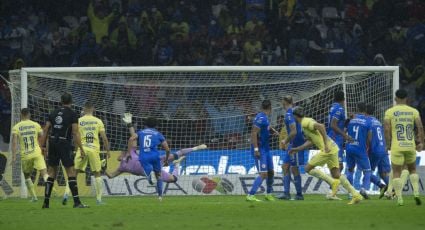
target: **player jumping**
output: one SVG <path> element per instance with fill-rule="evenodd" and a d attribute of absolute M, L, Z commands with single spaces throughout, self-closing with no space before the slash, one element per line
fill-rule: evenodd
<path fill-rule="evenodd" d="M 417 205 L 421 205 L 421 201 L 419 197 L 419 177 L 416 171 L 416 151 L 422 151 L 423 147 L 424 135 L 423 127 L 419 113 L 417 110 L 407 105 L 407 91 L 403 89 L 396 90 L 395 97 L 396 105 L 386 111 L 384 119 L 384 126 L 387 149 L 391 149 L 391 158 L 393 178 L 393 186 L 398 199 L 398 205 L 402 206 L 404 203 L 402 196 L 402 191 L 403 183 L 400 175 L 405 163 L 410 174 L 410 179 L 413 189 L 414 198 Z M 414 128 L 416 127 L 418 133 L 417 146 L 415 143 L 415 139 Z"/>
<path fill-rule="evenodd" d="M 134 141 L 138 140 L 140 144 L 139 157 L 139 161 L 142 166 L 150 184 L 154 184 L 154 178 L 156 181 L 156 186 L 159 200 L 162 201 L 163 189 L 163 182 L 161 174 L 162 168 L 160 154 L 158 150 L 158 145 L 161 145 L 164 149 L 166 153 L 165 157 L 163 161 L 163 166 L 168 166 L 168 162 L 170 154 L 170 149 L 167 142 L 164 137 L 156 128 L 158 122 L 156 118 L 152 117 L 147 118 L 144 123 L 145 128 L 136 132 L 135 131 L 131 122 L 131 115 L 129 116 L 124 116 L 124 120 L 128 127 L 129 127 L 132 134 L 130 140 Z"/>
<path fill-rule="evenodd" d="M 370 188 L 371 168 L 369 160 L 367 153 L 367 149 L 368 143 L 372 138 L 372 132 L 370 128 L 370 119 L 365 115 L 366 111 L 366 103 L 360 102 L 357 106 L 359 113 L 354 115 L 354 118 L 349 121 L 347 129 L 348 135 L 354 140 L 351 142 L 346 144 L 346 157 L 348 170 L 346 172 L 347 179 L 353 185 L 353 177 L 354 169 L 356 165 L 363 173 L 363 179 L 361 187 L 360 193 L 365 199 L 369 199 L 366 191 Z"/>
<path fill-rule="evenodd" d="M 293 100 L 291 96 L 285 96 L 283 99 L 283 105 L 286 110 L 285 119 L 284 118 L 285 125 L 288 135 L 282 142 L 283 149 L 287 150 L 284 154 L 283 158 L 283 162 L 282 169 L 284 175 L 283 180 L 284 191 L 282 195 L 277 197 L 278 199 L 291 200 L 290 192 L 291 170 L 294 177 L 294 181 L 296 192 L 295 200 L 304 200 L 302 193 L 301 178 L 299 170 L 299 166 L 304 164 L 304 151 L 301 151 L 296 154 L 288 154 L 288 151 L 293 147 L 298 147 L 304 143 L 304 137 L 301 129 L 301 125 L 294 120 L 292 109 L 293 111 Z"/>
<path fill-rule="evenodd" d="M 272 109 L 271 102 L 270 100 L 264 100 L 261 105 L 262 111 L 256 115 L 253 124 L 251 135 L 251 143 L 252 141 L 251 150 L 255 159 L 255 164 L 258 171 L 260 175 L 256 178 L 249 193 L 246 198 L 247 201 L 262 201 L 255 197 L 255 194 L 265 179 L 267 184 L 265 200 L 269 201 L 273 201 L 276 199 L 271 195 L 272 191 L 272 187 L 274 180 L 274 168 L 269 144 L 270 132 L 271 131 L 278 135 L 276 131 L 270 127 L 270 123 L 268 117 L 271 113 Z"/>
<path fill-rule="evenodd" d="M 137 141 L 130 139 L 129 142 L 128 151 L 123 151 L 119 157 L 118 156 L 118 161 L 120 161 L 120 165 L 116 170 L 111 173 L 105 172 L 109 179 L 116 177 L 122 173 L 130 173 L 134 175 L 141 176 L 147 176 L 144 170 L 139 161 L 139 155 L 136 150 L 137 146 Z M 182 149 L 174 153 L 169 156 L 169 162 L 172 162 L 174 165 L 174 169 L 171 174 L 163 169 L 161 172 L 161 178 L 164 182 L 169 183 L 173 183 L 177 181 L 179 174 L 179 165 L 181 161 L 185 159 L 186 155 L 194 151 L 205 149 L 208 147 L 204 144 L 191 148 Z M 161 162 L 165 161 L 165 156 L 161 156 Z"/>
<path fill-rule="evenodd" d="M 31 200 L 34 202 L 38 200 L 35 192 L 34 185 L 31 179 L 31 175 L 33 168 L 40 171 L 40 174 L 46 183 L 48 177 L 47 173 L 46 164 L 38 141 L 42 139 L 43 132 L 40 125 L 36 122 L 30 120 L 30 114 L 29 109 L 25 108 L 21 110 L 21 121 L 14 126 L 12 130 L 12 164 L 16 163 L 17 148 L 18 140 L 20 145 L 19 151 L 21 156 L 22 169 L 25 179 L 25 183 L 28 190 L 31 196 Z"/>
<path fill-rule="evenodd" d="M 310 147 L 314 145 L 321 150 L 319 153 L 312 157 L 305 167 L 306 172 L 311 175 L 327 182 L 332 187 L 332 192 L 328 198 L 331 199 L 340 199 L 336 197 L 337 190 L 340 184 L 349 192 L 354 196 L 348 204 L 355 204 L 361 201 L 362 197 L 352 186 L 345 176 L 346 175 L 341 175 L 339 168 L 338 156 L 339 148 L 331 138 L 327 136 L 325 126 L 317 122 L 311 118 L 305 117 L 303 108 L 299 107 L 295 107 L 292 111 L 297 122 L 301 124 L 302 130 L 307 140 L 303 145 L 291 149 L 289 154 L 294 154 Z M 315 167 L 318 166 L 322 166 L 326 163 L 331 172 L 332 177 L 324 173 Z"/>

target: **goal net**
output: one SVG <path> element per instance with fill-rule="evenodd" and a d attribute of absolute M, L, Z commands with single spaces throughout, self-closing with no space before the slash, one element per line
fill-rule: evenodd
<path fill-rule="evenodd" d="M 398 87 L 398 67 L 104 67 L 85 68 L 25 68 L 19 71 L 10 71 L 10 86 L 12 93 L 12 126 L 20 121 L 20 108 L 28 107 L 31 111 L 32 119 L 44 125 L 50 112 L 59 106 L 60 95 L 65 92 L 71 93 L 74 101 L 73 107 L 79 114 L 85 101 L 89 100 L 95 104 L 96 110 L 95 115 L 103 121 L 111 144 L 112 156 L 107 161 L 106 171 L 112 172 L 121 164 L 117 159 L 121 152 L 127 150 L 127 141 L 130 135 L 128 129 L 122 121 L 123 113 L 128 112 L 133 113 L 133 124 L 138 129 L 142 129 L 144 118 L 152 115 L 161 121 L 157 129 L 164 134 L 173 152 L 205 143 L 209 148 L 188 153 L 178 169 L 174 171 L 174 165 L 163 169 L 169 172 L 179 173 L 178 182 L 164 185 L 165 194 L 174 195 L 227 194 L 246 194 L 249 190 L 257 172 L 250 149 L 250 135 L 253 118 L 258 111 L 261 101 L 269 98 L 272 102 L 272 113 L 270 117 L 272 126 L 279 131 L 283 126 L 283 116 L 285 112 L 281 104 L 282 97 L 290 94 L 298 105 L 302 105 L 306 110 L 306 114 L 323 123 L 327 123 L 328 113 L 335 91 L 345 91 L 348 114 L 356 113 L 356 103 L 362 101 L 374 104 L 378 109 L 377 118 L 382 120 L 384 111 L 393 104 L 393 93 Z M 155 194 L 155 187 L 148 184 L 145 176 L 132 175 L 124 173 L 112 179 L 104 176 L 104 195 L 136 195 Z M 14 165 L 8 167 L 5 174 L 7 180 L 14 191 L 13 196 L 21 196 L 26 192 L 22 182 L 19 159 Z M 282 192 L 281 167 L 281 157 L 283 152 L 279 148 L 277 136 L 270 139 L 276 177 L 273 191 Z M 82 195 L 93 195 L 92 176 L 89 166 L 84 174 L 79 175 L 79 190 Z M 317 193 L 329 190 L 327 186 L 308 176 L 303 174 L 303 183 L 306 193 Z M 58 192 L 62 191 L 65 181 L 61 171 L 58 178 Z M 43 182 L 39 180 L 37 190 L 39 195 L 43 195 Z M 314 155 L 314 150 L 306 151 L 306 156 Z M 265 192 L 262 187 L 259 192 Z"/>

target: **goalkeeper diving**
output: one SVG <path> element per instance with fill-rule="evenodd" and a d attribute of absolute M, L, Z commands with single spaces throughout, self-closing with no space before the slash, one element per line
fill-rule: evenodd
<path fill-rule="evenodd" d="M 128 142 L 128 147 L 127 151 L 122 151 L 121 155 L 118 157 L 118 161 L 121 161 L 119 167 L 111 173 L 107 172 L 104 173 L 110 178 L 114 178 L 122 173 L 130 173 L 134 175 L 141 176 L 146 176 L 150 184 L 153 184 L 152 177 L 147 173 L 141 164 L 139 158 L 140 157 L 137 151 L 137 139 L 130 138 Z M 161 181 L 168 183 L 173 183 L 177 181 L 179 174 L 180 162 L 185 159 L 186 155 L 194 151 L 205 149 L 208 147 L 204 144 L 190 148 L 185 148 L 178 151 L 174 153 L 169 155 L 167 162 L 174 164 L 174 168 L 171 174 L 162 168 L 161 172 Z M 126 112 L 122 120 L 126 123 L 130 130 L 130 134 L 133 135 L 135 131 L 132 125 L 132 114 Z M 161 162 L 164 162 L 166 158 L 164 155 L 160 157 Z"/>

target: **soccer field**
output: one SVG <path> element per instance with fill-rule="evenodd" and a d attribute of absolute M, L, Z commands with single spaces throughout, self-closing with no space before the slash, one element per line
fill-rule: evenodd
<path fill-rule="evenodd" d="M 326 201 L 322 195 L 310 195 L 303 201 L 283 201 L 250 203 L 245 201 L 245 196 L 205 196 L 167 197 L 160 203 L 156 197 L 125 197 L 105 198 L 106 206 L 96 206 L 93 198 L 82 198 L 91 207 L 87 209 L 73 209 L 70 201 L 67 206 L 62 206 L 60 198 L 56 198 L 51 201 L 51 208 L 47 210 L 40 209 L 42 202 L 32 203 L 24 199 L 11 199 L 0 201 L 0 229 L 4 230 L 11 229 L 54 229 L 58 230 L 71 229 L 210 229 L 351 229 L 425 229 L 425 206 L 416 206 L 410 196 L 405 196 L 405 206 L 399 208 L 393 201 L 379 200 L 375 197 L 358 205 L 351 206 L 347 205 L 348 200 L 338 201 Z"/>

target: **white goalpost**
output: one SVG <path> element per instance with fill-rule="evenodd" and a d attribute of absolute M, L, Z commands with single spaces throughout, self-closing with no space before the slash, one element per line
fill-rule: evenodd
<path fill-rule="evenodd" d="M 250 151 L 250 135 L 252 124 L 252 119 L 259 110 L 261 100 L 268 99 L 272 101 L 272 114 L 270 118 L 272 126 L 278 129 L 282 128 L 282 119 L 285 112 L 280 103 L 284 95 L 292 95 L 296 105 L 302 105 L 306 110 L 306 114 L 323 123 L 327 122 L 328 111 L 333 101 L 334 92 L 343 91 L 346 96 L 346 111 L 348 115 L 355 113 L 357 102 L 372 103 L 377 108 L 376 117 L 382 121 L 385 110 L 393 105 L 393 94 L 399 87 L 399 69 L 395 66 L 246 66 L 188 66 L 186 67 L 78 67 L 26 68 L 10 71 L 10 87 L 12 95 L 12 126 L 20 121 L 20 108 L 30 108 L 32 119 L 44 126 L 49 113 L 59 105 L 60 95 L 65 92 L 71 93 L 74 101 L 73 108 L 79 113 L 85 101 L 90 100 L 96 107 L 95 115 L 104 121 L 107 135 L 111 143 L 112 156 L 108 161 L 107 171 L 112 171 L 120 165 L 116 158 L 121 152 L 126 150 L 129 131 L 121 119 L 125 111 L 133 114 L 133 123 L 137 129 L 143 128 L 143 120 L 149 116 L 155 116 L 160 122 L 158 130 L 164 134 L 173 152 L 205 143 L 209 149 L 191 152 L 181 164 L 179 170 L 178 182 L 165 185 L 165 195 L 246 194 L 250 188 L 256 173 L 253 157 Z M 110 179 L 104 176 L 104 194 L 114 196 L 148 195 L 155 193 L 155 187 L 148 184 L 145 177 L 126 174 Z M 25 188 L 22 184 L 20 161 L 6 169 L 5 178 L 14 191 L 12 196 L 25 196 Z M 274 189 L 278 194 L 282 189 L 280 159 L 282 152 L 278 146 L 278 138 L 271 138 L 271 146 L 276 176 Z M 322 183 L 304 174 L 302 177 L 305 193 L 325 193 L 329 188 Z M 80 174 L 78 179 L 80 194 L 85 195 L 93 194 L 91 174 L 88 169 L 85 174 Z M 65 185 L 62 172 L 58 180 L 60 193 Z M 44 187 L 40 181 L 37 185 L 37 193 L 42 196 Z M 173 164 L 164 170 L 173 171 Z M 313 150 L 306 154 L 315 154 Z"/>

